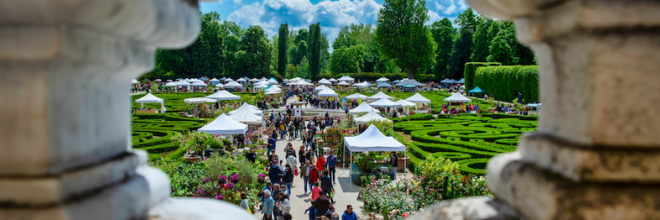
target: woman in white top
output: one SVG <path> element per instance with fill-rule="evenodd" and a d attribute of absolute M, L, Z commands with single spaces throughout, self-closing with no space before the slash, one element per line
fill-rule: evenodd
<path fill-rule="evenodd" d="M 290 213 L 290 203 L 287 195 L 281 192 L 279 195 L 279 198 L 277 203 L 276 204 L 277 208 L 280 210 L 281 214 L 279 215 L 278 216 L 278 220 L 284 220 L 283 215 L 286 213 Z"/>
<path fill-rule="evenodd" d="M 240 204 L 240 207 L 246 210 L 250 210 L 249 208 L 249 204 L 247 196 L 244 192 L 240 192 L 242 193 L 240 195 L 242 200 Z"/>

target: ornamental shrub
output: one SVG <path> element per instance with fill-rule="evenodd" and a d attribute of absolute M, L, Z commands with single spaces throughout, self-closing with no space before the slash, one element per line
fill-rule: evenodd
<path fill-rule="evenodd" d="M 474 83 L 474 81 L 475 73 L 478 67 L 491 66 L 501 66 L 501 63 L 497 62 L 468 62 L 466 63 L 465 64 L 464 73 L 465 85 L 466 91 L 468 91 L 475 88 Z"/>
<path fill-rule="evenodd" d="M 471 80 L 474 85 L 472 86 L 477 86 L 484 90 L 489 96 L 501 101 L 509 101 L 517 98 L 517 93 L 519 92 L 523 94 L 523 99 L 529 102 L 539 102 L 539 95 L 538 70 L 537 66 L 492 66 L 490 67 L 478 67 L 473 80 Z"/>

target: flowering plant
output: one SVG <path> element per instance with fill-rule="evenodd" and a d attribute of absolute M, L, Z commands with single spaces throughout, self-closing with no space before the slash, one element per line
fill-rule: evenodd
<path fill-rule="evenodd" d="M 230 176 L 230 181 L 235 184 L 239 182 L 239 176 L 236 174 L 234 174 Z"/>

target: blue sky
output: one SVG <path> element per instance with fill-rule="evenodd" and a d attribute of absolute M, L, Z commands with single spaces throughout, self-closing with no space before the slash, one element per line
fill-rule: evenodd
<path fill-rule="evenodd" d="M 203 13 L 214 11 L 220 13 L 222 20 L 230 20 L 245 28 L 254 25 L 262 26 L 269 38 L 274 37 L 281 23 L 288 23 L 290 29 L 296 30 L 302 28 L 308 28 L 310 24 L 320 22 L 322 29 L 328 35 L 328 39 L 331 43 L 337 35 L 340 27 L 354 23 L 368 23 L 375 24 L 378 12 L 382 5 L 384 0 L 218 0 L 214 2 L 202 2 L 200 8 Z M 431 23 L 446 17 L 452 20 L 457 17 L 459 13 L 469 7 L 465 0 L 426 0 Z"/>

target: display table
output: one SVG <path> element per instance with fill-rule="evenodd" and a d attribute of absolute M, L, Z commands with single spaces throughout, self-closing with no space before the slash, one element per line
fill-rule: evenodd
<path fill-rule="evenodd" d="M 404 171 L 405 167 L 403 166 L 408 164 L 407 163 L 409 159 L 409 157 L 404 157 L 406 158 L 401 157 L 399 158 L 398 159 L 398 165 L 397 170 L 400 171 Z"/>
<path fill-rule="evenodd" d="M 350 171 L 350 176 L 353 183 L 357 185 L 362 186 L 361 179 L 362 176 L 370 176 L 372 175 L 379 179 L 384 175 L 385 175 L 389 176 L 391 180 L 395 180 L 396 178 L 396 173 L 390 172 L 369 173 L 361 173 L 356 163 L 352 163 Z"/>
<path fill-rule="evenodd" d="M 157 112 L 157 110 L 156 109 L 153 109 L 149 110 L 136 110 L 135 113 L 138 114 L 156 114 Z"/>

